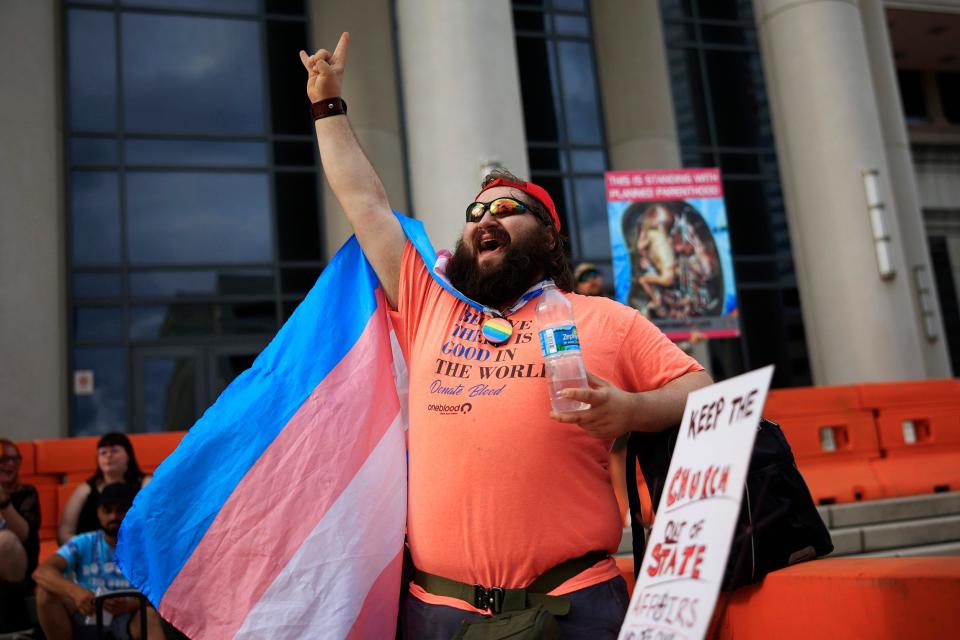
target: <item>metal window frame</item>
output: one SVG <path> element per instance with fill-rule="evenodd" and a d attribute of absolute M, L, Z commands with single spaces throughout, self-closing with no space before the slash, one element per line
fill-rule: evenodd
<path fill-rule="evenodd" d="M 133 379 L 135 352 L 142 348 L 168 348 L 182 346 L 204 351 L 229 349 L 231 345 L 265 344 L 273 334 L 224 334 L 217 330 L 210 336 L 189 336 L 143 341 L 130 338 L 131 308 L 151 304 L 245 304 L 272 303 L 274 312 L 274 332 L 284 323 L 286 305 L 302 300 L 307 293 L 283 292 L 281 279 L 283 270 L 291 268 L 323 268 L 327 262 L 322 185 L 319 156 L 314 137 L 309 134 L 274 133 L 273 128 L 267 29 L 270 22 L 294 22 L 303 24 L 308 47 L 312 45 L 311 3 L 305 2 L 303 16 L 266 12 L 263 0 L 259 0 L 257 12 L 233 13 L 174 8 L 128 6 L 117 0 L 107 3 L 94 3 L 81 0 L 59 0 L 59 15 L 62 26 L 60 44 L 63 137 L 64 239 L 66 282 L 67 374 L 64 379 L 68 399 L 68 433 L 75 434 L 77 430 L 75 404 L 71 375 L 75 367 L 74 350 L 84 348 L 114 348 L 122 351 L 125 381 L 126 431 L 136 430 L 135 393 L 140 383 Z M 263 135 L 179 132 L 144 132 L 126 129 L 123 99 L 122 18 L 125 13 L 236 20 L 256 23 L 263 62 L 261 69 Z M 136 172 L 233 173 L 263 173 L 268 179 L 272 260 L 268 262 L 134 265 L 130 263 L 127 233 L 127 174 Z M 108 130 L 76 129 L 71 123 L 70 62 L 70 32 L 69 13 L 73 10 L 98 11 L 112 16 L 115 51 L 115 96 L 117 115 L 115 128 Z M 111 171 L 118 176 L 120 262 L 108 265 L 75 265 L 73 260 L 72 175 L 74 171 Z M 209 295 L 186 298 L 163 296 L 133 297 L 130 290 L 130 272 L 244 269 L 268 269 L 272 271 L 273 291 L 268 295 Z M 263 142 L 266 146 L 266 163 L 262 166 L 191 166 L 127 164 L 125 142 L 129 139 L 205 142 Z M 277 173 L 314 173 L 319 253 L 317 260 L 281 260 L 279 248 L 279 215 L 276 190 Z M 122 310 L 123 332 L 121 340 L 76 340 L 75 308 L 118 307 Z M 120 279 L 120 297 L 77 298 L 73 285 L 74 275 L 85 273 L 115 273 Z M 117 163 L 73 163 L 70 142 L 75 139 L 109 139 L 116 143 Z M 305 142 L 312 146 L 313 165 L 280 165 L 275 162 L 276 142 Z"/>

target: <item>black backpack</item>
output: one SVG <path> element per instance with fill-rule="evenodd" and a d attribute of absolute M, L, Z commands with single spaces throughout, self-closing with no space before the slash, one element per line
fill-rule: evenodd
<path fill-rule="evenodd" d="M 765 419 L 760 420 L 744 489 L 744 494 L 723 582 L 722 589 L 728 591 L 759 581 L 769 572 L 800 562 L 829 554 L 834 549 L 829 533 L 816 509 L 809 491 L 797 467 L 791 450 L 779 425 Z M 626 470 L 633 540 L 634 574 L 639 574 L 646 542 L 636 478 L 637 459 L 655 509 L 659 504 L 679 430 L 678 426 L 659 433 L 632 432 L 628 440 Z"/>

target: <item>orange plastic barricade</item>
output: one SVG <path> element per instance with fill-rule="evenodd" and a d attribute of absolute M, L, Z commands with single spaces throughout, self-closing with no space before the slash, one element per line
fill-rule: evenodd
<path fill-rule="evenodd" d="M 941 491 L 955 491 L 960 489 L 960 380 L 936 380 L 858 385 L 862 406 L 874 413 L 881 447 L 885 455 L 884 459 L 872 461 L 871 465 L 889 496 L 915 495 Z"/>
<path fill-rule="evenodd" d="M 59 485 L 53 484 L 40 484 L 35 485 L 37 489 L 41 514 L 41 525 L 38 533 L 41 540 L 56 538 L 56 534 L 59 521 L 58 489 Z"/>
<path fill-rule="evenodd" d="M 66 504 L 77 487 L 84 482 L 73 482 L 60 485 L 57 486 L 57 500 L 58 514 L 62 514 Z M 59 524 L 59 520 L 58 518 L 57 524 Z"/>
<path fill-rule="evenodd" d="M 635 585 L 634 568 L 634 561 L 632 556 L 614 556 L 616 563 L 621 575 L 627 583 L 627 588 L 628 596 L 632 594 L 633 589 Z"/>
<path fill-rule="evenodd" d="M 776 638 L 784 640 L 818 638 L 899 638 L 922 639 L 960 638 L 960 557 L 918 558 L 827 559 L 804 563 L 769 574 L 762 583 L 738 590 L 726 600 L 723 594 L 716 608 L 717 638 L 742 640 Z"/>
<path fill-rule="evenodd" d="M 20 452 L 21 458 L 19 473 L 22 482 L 27 482 L 22 478 L 26 477 L 36 475 L 35 458 L 35 444 L 31 441 L 16 441 L 16 445 Z"/>
<path fill-rule="evenodd" d="M 54 537 L 53 539 L 42 539 L 40 544 L 39 561 L 41 563 L 54 554 L 58 550 L 60 546 Z"/>
<path fill-rule="evenodd" d="M 816 502 L 822 504 L 874 499 L 886 495 L 869 463 L 882 457 L 872 413 L 860 407 L 860 396 L 856 386 L 813 387 L 771 390 L 763 414 L 781 426 L 790 444 L 800 469 Z"/>
<path fill-rule="evenodd" d="M 96 444 L 99 438 L 93 437 L 82 437 L 48 440 L 36 440 L 36 470 L 38 474 L 65 474 L 73 472 L 84 472 L 92 474 L 96 466 Z"/>

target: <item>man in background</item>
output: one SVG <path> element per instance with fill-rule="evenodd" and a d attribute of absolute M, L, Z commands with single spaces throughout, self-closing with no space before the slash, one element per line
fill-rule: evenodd
<path fill-rule="evenodd" d="M 595 296 L 604 295 L 604 279 L 602 274 L 593 263 L 585 262 L 578 265 L 574 270 L 575 292 L 582 295 Z"/>

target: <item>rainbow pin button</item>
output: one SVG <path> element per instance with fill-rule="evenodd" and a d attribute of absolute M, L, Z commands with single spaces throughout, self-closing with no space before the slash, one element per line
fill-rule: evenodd
<path fill-rule="evenodd" d="M 497 345 L 501 344 L 509 339 L 513 332 L 513 327 L 508 319 L 495 317 L 486 320 L 482 325 L 481 330 L 484 337 L 487 341 Z"/>

